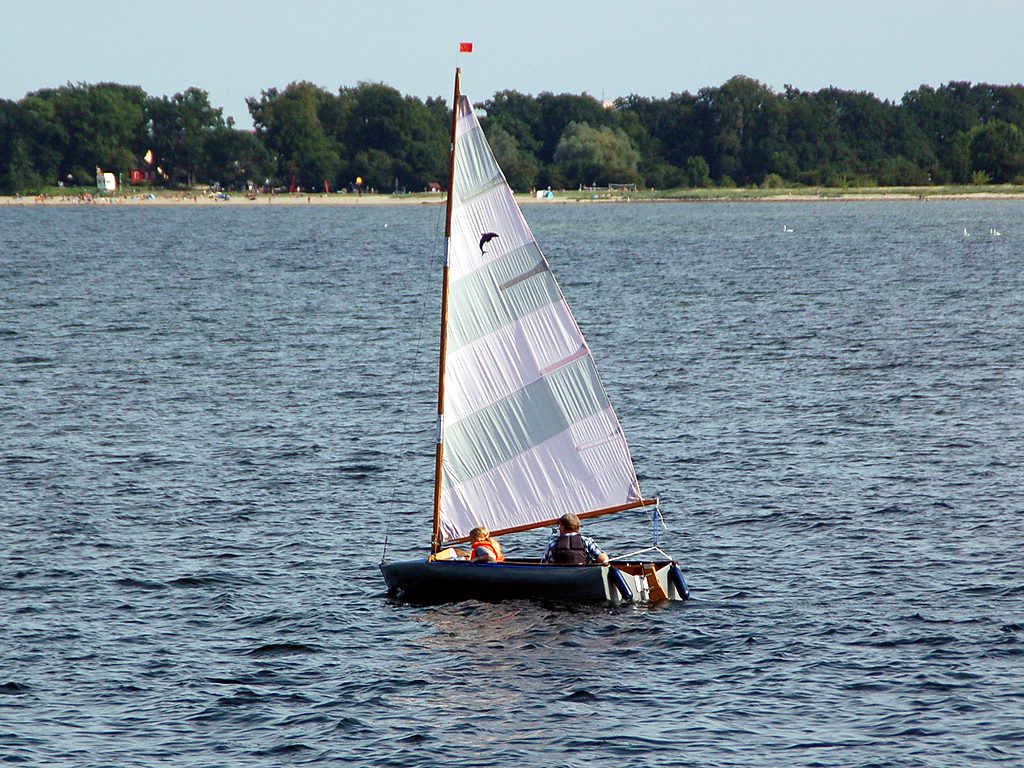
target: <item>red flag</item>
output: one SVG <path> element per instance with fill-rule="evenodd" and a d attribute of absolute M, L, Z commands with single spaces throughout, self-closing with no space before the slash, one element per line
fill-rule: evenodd
<path fill-rule="evenodd" d="M 472 53 L 473 49 L 473 42 L 460 42 L 459 53 Z"/>

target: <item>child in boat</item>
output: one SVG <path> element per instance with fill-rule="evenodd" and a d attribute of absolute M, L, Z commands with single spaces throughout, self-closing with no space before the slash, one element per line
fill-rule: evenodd
<path fill-rule="evenodd" d="M 601 549 L 592 538 L 580 533 L 580 521 L 577 515 L 570 513 L 565 513 L 559 520 L 559 531 L 552 536 L 542 560 L 545 563 L 570 564 L 588 564 L 592 563 L 605 564 L 609 562 L 609 557 Z"/>
<path fill-rule="evenodd" d="M 469 559 L 474 562 L 503 562 L 505 558 L 500 545 L 497 540 L 490 537 L 489 530 L 485 527 L 479 526 L 472 529 L 469 533 L 472 548 Z"/>

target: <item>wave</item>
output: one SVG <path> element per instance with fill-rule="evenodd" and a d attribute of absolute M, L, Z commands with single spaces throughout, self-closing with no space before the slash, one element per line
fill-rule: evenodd
<path fill-rule="evenodd" d="M 270 643 L 258 647 L 247 652 L 248 656 L 279 656 L 301 654 L 314 654 L 322 652 L 322 648 L 313 645 L 309 645 L 301 643 Z"/>

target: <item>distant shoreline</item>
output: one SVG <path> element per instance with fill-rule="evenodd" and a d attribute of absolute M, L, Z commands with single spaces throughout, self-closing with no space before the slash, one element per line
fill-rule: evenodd
<path fill-rule="evenodd" d="M 597 191 L 593 192 L 572 190 L 554 193 L 554 198 L 539 198 L 534 195 L 516 194 L 516 201 L 521 205 L 642 203 L 843 202 L 859 202 L 953 200 L 1024 200 L 1024 187 L 1013 186 L 1002 188 L 939 187 L 858 189 L 806 188 L 763 190 L 746 188 L 674 190 L 662 192 L 647 189 L 631 193 Z M 133 191 L 112 196 L 89 195 L 0 196 L 0 206 L 144 206 L 206 207 L 211 206 L 245 207 L 348 206 L 404 206 L 443 205 L 446 199 L 442 193 L 420 193 L 400 195 L 339 193 L 258 195 L 252 198 L 243 193 L 220 195 L 200 192 L 184 193 L 159 192 L 154 194 Z"/>

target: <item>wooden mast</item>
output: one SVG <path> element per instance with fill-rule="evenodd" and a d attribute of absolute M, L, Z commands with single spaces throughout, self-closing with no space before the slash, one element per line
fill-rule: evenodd
<path fill-rule="evenodd" d="M 431 539 L 431 554 L 437 553 L 441 546 L 440 519 L 442 484 L 444 396 L 446 352 L 450 252 L 451 242 L 451 227 L 455 173 L 455 153 L 456 137 L 459 109 L 461 68 L 456 68 L 455 76 L 450 151 L 450 162 L 447 195 L 445 227 L 445 254 L 443 271 L 439 357 L 435 469 L 435 479 L 432 534 Z"/>

